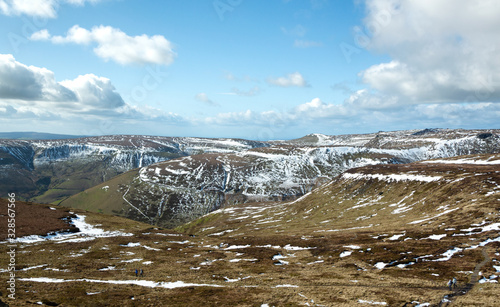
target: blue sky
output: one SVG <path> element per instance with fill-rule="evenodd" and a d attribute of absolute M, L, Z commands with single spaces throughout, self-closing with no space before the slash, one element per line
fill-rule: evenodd
<path fill-rule="evenodd" d="M 440 0 L 436 1 L 368 0 L 341 1 L 325 0 L 200 0 L 196 1 L 80 0 L 0 0 L 0 131 L 32 131 L 83 135 L 138 134 L 177 136 L 234 137 L 253 139 L 291 139 L 311 133 L 340 134 L 433 127 L 454 128 L 498 128 L 500 88 L 499 27 L 500 5 L 498 1 Z"/>

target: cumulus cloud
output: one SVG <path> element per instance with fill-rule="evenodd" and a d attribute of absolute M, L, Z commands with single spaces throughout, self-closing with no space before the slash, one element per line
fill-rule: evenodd
<path fill-rule="evenodd" d="M 396 99 L 402 104 L 474 102 L 500 101 L 500 59 L 497 54 L 500 49 L 500 37 L 497 32 L 500 27 L 500 6 L 497 1 L 442 0 L 438 1 L 366 0 L 367 15 L 363 22 L 369 38 L 365 40 L 367 49 L 390 55 L 392 60 L 386 63 L 381 63 L 370 67 L 360 73 L 360 78 L 375 91 L 392 99 Z"/>
<path fill-rule="evenodd" d="M 73 80 L 68 80 L 57 82 L 53 72 L 45 68 L 41 68 L 33 66 L 28 66 L 19 62 L 11 55 L 0 55 L 0 98 L 12 100 L 17 104 L 22 105 L 29 105 L 42 108 L 52 107 L 69 109 L 73 112 L 78 112 L 91 110 L 110 109 L 121 107 L 125 105 L 124 101 L 109 79 L 103 77 L 99 77 L 92 74 L 82 75 Z"/>
<path fill-rule="evenodd" d="M 95 54 L 105 60 L 112 60 L 121 64 L 149 64 L 168 65 L 172 63 L 176 54 L 174 53 L 172 43 L 163 36 L 159 35 L 150 36 L 146 35 L 130 36 L 119 29 L 102 25 L 94 27 L 89 30 L 76 25 L 68 30 L 66 36 L 51 36 L 48 30 L 44 29 L 34 33 L 30 38 L 33 40 L 49 40 L 56 44 L 73 43 L 81 45 L 85 45 L 96 44 L 97 46 L 93 49 Z"/>
<path fill-rule="evenodd" d="M 480 128 L 490 128 L 497 125 L 500 114 L 500 103 L 482 103 L 466 104 L 460 103 L 438 104 L 416 104 L 390 108 L 383 106 L 367 108 L 359 105 L 363 100 L 369 105 L 370 94 L 366 90 L 357 92 L 358 99 L 348 99 L 340 104 L 328 103 L 316 98 L 298 105 L 288 110 L 270 110 L 259 112 L 249 110 L 237 112 L 220 113 L 214 116 L 195 121 L 199 125 L 224 127 L 224 126 L 248 128 L 255 132 L 255 137 L 267 139 L 302 136 L 306 131 L 336 134 L 361 133 L 380 131 L 382 126 L 384 130 L 416 129 L 426 127 L 461 128 L 475 129 Z M 385 102 L 381 100 L 381 105 Z"/>
<path fill-rule="evenodd" d="M 59 82 L 55 80 L 54 73 L 44 68 L 40 68 L 32 66 L 27 66 L 18 62 L 11 56 L 0 55 L 0 99 L 10 100 L 13 105 L 23 107 L 32 111 L 37 114 L 43 113 L 39 109 L 47 109 L 65 113 L 99 113 L 103 110 L 117 109 L 125 106 L 125 103 L 109 79 L 103 77 L 99 77 L 92 74 L 82 75 L 73 80 L 67 80 Z"/>
<path fill-rule="evenodd" d="M 0 13 L 7 15 L 24 15 L 40 17 L 47 18 L 56 18 L 58 6 L 62 3 L 68 3 L 74 5 L 82 6 L 87 2 L 94 4 L 99 2 L 102 0 L 0 0 Z"/>
<path fill-rule="evenodd" d="M 53 0 L 0 0 L 0 11 L 5 15 L 19 15 L 23 14 L 27 15 L 34 16 L 49 18 L 56 18 L 56 11 L 57 1 Z"/>
<path fill-rule="evenodd" d="M 210 99 L 206 93 L 199 93 L 195 95 L 195 99 L 198 101 L 202 102 L 210 106 L 219 106 L 219 104 Z"/>
<path fill-rule="evenodd" d="M 308 87 L 309 85 L 302 75 L 298 72 L 294 72 L 284 77 L 274 78 L 268 78 L 267 82 L 270 84 L 282 87 Z"/>
<path fill-rule="evenodd" d="M 310 101 L 296 106 L 289 110 L 268 110 L 260 112 L 249 110 L 237 112 L 220 113 L 213 117 L 206 118 L 203 123 L 210 124 L 226 125 L 259 126 L 264 127 L 271 126 L 274 128 L 279 127 L 283 129 L 302 123 L 313 125 L 328 123 L 332 120 L 338 120 L 351 121 L 352 117 L 360 114 L 355 108 L 351 108 L 347 105 L 343 104 L 339 105 L 325 103 L 319 98 L 315 98 Z"/>
<path fill-rule="evenodd" d="M 15 60 L 11 54 L 4 55 L 0 54 L 0 111 L 5 114 L 14 114 L 28 116 L 29 114 L 49 118 L 55 114 L 62 116 L 75 116 L 85 114 L 115 118 L 154 119 L 171 119 L 180 120 L 173 114 L 169 114 L 143 106 L 137 108 L 126 103 L 108 78 L 97 76 L 93 74 L 81 75 L 72 80 L 56 81 L 54 73 L 48 69 L 32 66 L 28 66 Z"/>
<path fill-rule="evenodd" d="M 0 98 L 31 101 L 37 100 L 40 101 L 77 101 L 75 93 L 63 85 L 55 81 L 54 73 L 44 68 L 40 68 L 32 66 L 28 66 L 16 61 L 12 55 L 8 54 L 0 54 Z"/>
<path fill-rule="evenodd" d="M 220 113 L 213 117 L 208 117 L 202 120 L 201 123 L 221 125 L 236 125 L 234 126 L 243 125 L 247 125 L 249 124 L 254 125 L 258 124 L 257 121 L 259 114 L 252 111 L 248 109 L 249 110 L 238 112 L 234 112 Z"/>
<path fill-rule="evenodd" d="M 50 34 L 47 29 L 44 29 L 33 33 L 30 37 L 31 40 L 46 40 L 50 39 Z"/>
<path fill-rule="evenodd" d="M 60 82 L 63 86 L 72 90 L 76 95 L 80 103 L 87 109 L 112 109 L 121 107 L 125 105 L 125 103 L 121 96 L 116 90 L 109 79 L 103 77 L 99 77 L 93 74 L 89 74 L 85 75 L 82 75 L 73 80 L 68 80 Z"/>

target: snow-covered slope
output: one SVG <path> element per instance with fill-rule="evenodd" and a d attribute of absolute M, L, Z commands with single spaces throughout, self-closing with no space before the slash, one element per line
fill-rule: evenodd
<path fill-rule="evenodd" d="M 72 222 L 81 232 L 43 237 L 20 238 L 16 241 L 21 259 L 16 267 L 19 274 L 17 302 L 22 305 L 38 302 L 53 305 L 127 305 L 133 304 L 160 306 L 172 301 L 177 305 L 196 306 L 207 301 L 217 301 L 220 306 L 237 306 L 250 302 L 260 305 L 387 306 L 498 306 L 500 262 L 500 163 L 500 154 L 465 156 L 405 164 L 380 164 L 351 169 L 298 199 L 281 202 L 247 203 L 224 207 L 171 231 L 121 218 L 76 210 Z M 80 195 L 86 203 L 94 198 L 102 205 L 114 199 L 105 197 L 117 192 L 124 209 L 153 222 L 166 222 L 165 216 L 194 210 L 195 197 L 202 196 L 193 192 L 198 185 L 208 203 L 210 194 L 226 196 L 233 181 L 244 179 L 235 169 L 249 174 L 272 173 L 266 169 L 274 164 L 283 166 L 306 161 L 315 150 L 299 148 L 270 148 L 232 154 L 206 154 L 160 163 L 121 175 Z M 41 208 L 26 220 L 16 216 L 17 223 L 36 224 L 41 213 L 55 220 L 65 210 L 51 205 L 44 214 Z M 446 287 L 447 282 L 456 278 L 458 285 L 453 289 Z M 1 204 L 0 219 L 6 219 L 6 205 Z M 10 256 L 3 251 L 0 261 L 7 263 Z M 216 183 L 209 180 L 216 173 L 222 175 Z M 302 169 L 290 167 L 289 174 L 300 173 Z M 19 206 L 34 208 L 39 206 L 19 202 Z M 144 269 L 144 276 L 133 273 L 135 269 Z M 32 210 L 18 210 L 26 214 Z"/>
<path fill-rule="evenodd" d="M 91 137 L 75 139 L 55 140 L 34 140 L 30 141 L 12 140 L 0 140 L 0 195 L 4 196 L 10 191 L 16 191 L 27 198 L 38 197 L 37 201 L 46 202 L 51 202 L 68 196 L 100 183 L 126 171 L 155 163 L 193 154 L 209 152 L 235 152 L 268 145 L 262 142 L 232 139 L 173 138 L 169 137 L 141 136 L 132 136 L 118 135 L 114 136 Z M 25 180 L 18 179 L 20 174 Z"/>
<path fill-rule="evenodd" d="M 500 152 L 500 138 L 497 131 L 426 130 L 424 131 L 401 131 L 389 133 L 335 137 L 312 135 L 299 140 L 284 142 L 276 142 L 271 146 L 231 152 L 216 152 L 187 156 L 142 167 L 134 174 L 134 179 L 121 182 L 116 188 L 123 196 L 124 205 L 121 214 L 147 222 L 158 223 L 165 226 L 175 226 L 227 205 L 244 202 L 294 199 L 311 191 L 314 187 L 331 180 L 348 169 L 375 164 L 399 164 L 431 159 L 446 158 L 467 154 Z M 332 140 L 336 140 L 334 145 L 324 145 Z M 72 206 L 71 198 L 63 204 Z"/>

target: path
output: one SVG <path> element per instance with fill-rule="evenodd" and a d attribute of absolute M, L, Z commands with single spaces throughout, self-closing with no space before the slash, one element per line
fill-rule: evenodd
<path fill-rule="evenodd" d="M 469 283 L 462 287 L 458 287 L 452 291 L 453 293 L 445 295 L 439 304 L 433 306 L 444 307 L 450 306 L 450 305 L 456 297 L 464 295 L 468 293 L 479 280 L 479 273 L 483 266 L 492 260 L 491 259 L 486 251 L 486 247 L 483 247 L 482 252 L 484 260 L 478 263 L 475 267 L 470 279 Z"/>
<path fill-rule="evenodd" d="M 127 190 L 122 197 L 125 202 L 129 204 L 129 205 L 135 209 L 145 217 L 151 221 L 152 219 L 141 211 L 140 209 L 135 206 L 125 198 L 125 197 L 129 191 L 130 189 L 130 185 Z"/>

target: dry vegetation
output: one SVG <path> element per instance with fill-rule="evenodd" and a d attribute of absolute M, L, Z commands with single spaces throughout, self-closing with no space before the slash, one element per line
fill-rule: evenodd
<path fill-rule="evenodd" d="M 389 306 L 416 306 L 427 302 L 432 306 L 500 306 L 499 285 L 493 282 L 479 283 L 480 279 L 494 281 L 500 261 L 499 225 L 500 221 L 500 165 L 442 164 L 416 164 L 375 166 L 351 170 L 350 174 L 379 175 L 401 174 L 441 178 L 435 181 L 415 180 L 390 181 L 371 177 L 357 178 L 339 177 L 331 183 L 320 187 L 301 199 L 285 203 L 254 203 L 225 208 L 174 230 L 165 230 L 122 218 L 80 211 L 74 213 L 86 216 L 86 221 L 106 231 L 119 230 L 133 235 L 96 238 L 90 241 L 59 243 L 55 241 L 19 244 L 17 256 L 18 278 L 42 278 L 63 279 L 56 282 L 17 281 L 17 301 L 8 300 L 3 290 L 2 300 L 14 306 L 30 306 L 39 302 L 54 306 L 227 306 L 366 306 L 377 303 Z M 450 292 L 445 283 L 455 276 L 458 280 L 459 289 Z M 131 284 L 143 281 L 161 282 L 155 287 Z M 167 287 L 178 281 L 194 284 L 172 289 Z M 62 208 L 55 211 L 45 207 L 36 207 L 48 212 L 66 214 Z M 135 268 L 144 269 L 144 277 L 135 277 Z M 0 257 L 2 263 L 7 262 L 7 255 L 2 250 Z M 128 284 L 104 283 L 120 281 Z M 450 302 L 442 301 L 447 294 Z"/>

